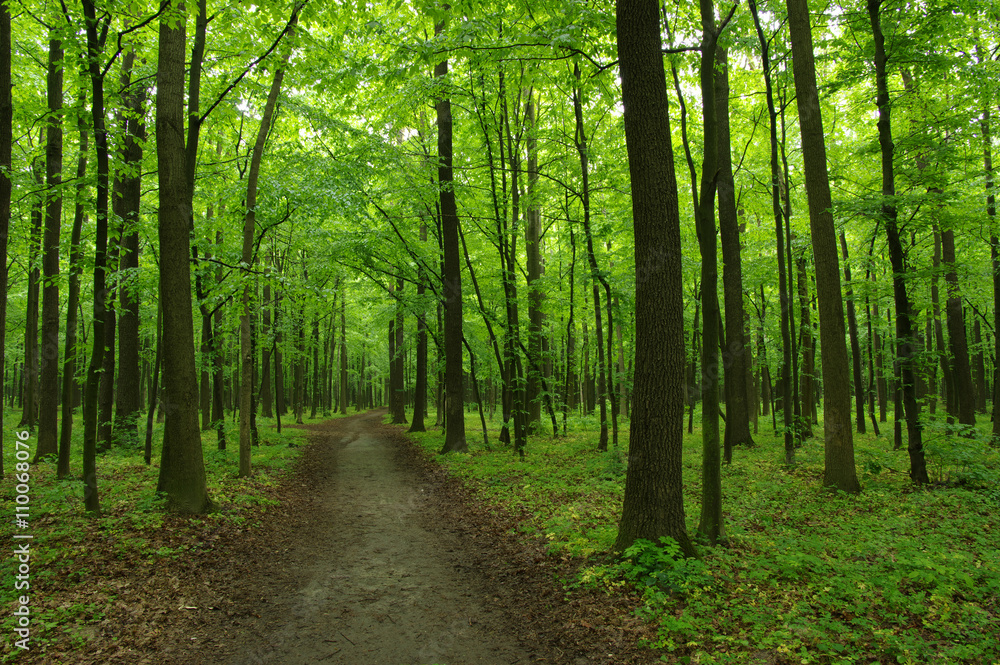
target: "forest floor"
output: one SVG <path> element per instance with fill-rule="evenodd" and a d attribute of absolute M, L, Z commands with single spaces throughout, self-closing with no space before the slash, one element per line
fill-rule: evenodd
<path fill-rule="evenodd" d="M 573 577 L 577 563 L 545 555 L 545 542 L 517 533 L 518 516 L 486 508 L 440 467 L 426 460 L 397 427 L 382 425 L 384 410 L 306 426 L 310 441 L 296 468 L 274 491 L 280 504 L 269 509 L 252 528 L 223 527 L 199 538 L 210 544 L 148 568 L 115 561 L 92 562 L 118 591 L 116 607 L 66 662 L 50 650 L 44 662 L 161 664 L 348 663 L 355 665 L 393 665 L 543 663 L 582 665 L 605 663 L 654 663 L 659 656 L 637 646 L 640 639 L 655 636 L 655 628 L 631 615 L 637 598 L 583 589 L 567 595 L 560 581 Z"/>

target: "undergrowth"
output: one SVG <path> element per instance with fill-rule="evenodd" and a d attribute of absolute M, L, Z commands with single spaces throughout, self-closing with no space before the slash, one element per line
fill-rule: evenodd
<path fill-rule="evenodd" d="M 186 553 L 211 546 L 211 534 L 217 526 L 253 524 L 266 509 L 277 502 L 268 494 L 303 449 L 297 444 L 307 432 L 290 427 L 277 434 L 273 420 L 259 419 L 260 445 L 252 449 L 252 477 L 238 478 L 238 426 L 227 422 L 228 448 L 220 452 L 214 430 L 201 433 L 209 495 L 218 507 L 212 514 L 182 519 L 164 512 L 165 498 L 156 492 L 163 424 L 154 426 L 152 465 L 144 465 L 142 449 L 136 446 L 115 447 L 97 457 L 101 517 L 88 517 L 83 510 L 83 482 L 78 478 L 82 465 L 82 426 L 78 419 L 74 425 L 71 460 L 72 479 L 57 480 L 54 460 L 30 465 L 30 509 L 27 529 L 18 529 L 14 523 L 16 474 L 14 436 L 9 434 L 4 441 L 5 478 L 0 483 L 0 509 L 6 517 L 0 524 L 0 540 L 9 544 L 26 542 L 13 539 L 13 533 L 30 534 L 30 589 L 15 590 L 16 559 L 8 555 L 0 562 L 0 629 L 6 642 L 1 662 L 17 661 L 22 650 L 14 648 L 17 599 L 24 594 L 30 598 L 30 654 L 35 657 L 57 642 L 63 650 L 90 637 L 89 626 L 101 620 L 115 598 L 115 590 L 108 587 L 101 574 L 102 561 L 119 560 L 132 565 L 182 557 Z M 32 458 L 36 436 L 33 432 L 29 440 Z M 7 413 L 9 423 L 17 414 Z"/>
<path fill-rule="evenodd" d="M 920 489 L 909 482 L 907 450 L 892 451 L 891 424 L 881 436 L 855 434 L 856 464 L 864 490 L 856 497 L 822 488 L 822 438 L 808 440 L 796 451 L 796 465 L 785 466 L 782 445 L 762 420 L 756 448 L 737 448 L 732 465 L 722 468 L 727 545 L 712 548 L 700 545 L 700 559 L 681 559 L 676 543 L 638 541 L 619 558 L 608 557 L 616 534 L 624 485 L 627 423 L 618 450 L 596 451 L 596 418 L 570 417 L 569 436 L 554 439 L 548 430 L 530 438 L 525 460 L 497 444 L 497 422 L 490 431 L 491 449 L 483 447 L 478 420 L 470 415 L 466 426 L 471 454 L 430 455 L 466 482 L 489 504 L 516 512 L 524 535 L 546 538 L 552 555 L 582 558 L 584 564 L 566 591 L 585 586 L 613 593 L 625 584 L 641 589 L 644 603 L 635 612 L 658 625 L 658 639 L 649 643 L 670 663 L 1000 663 L 1000 458 L 986 433 L 974 429 L 961 436 L 931 421 L 927 427 L 927 457 L 932 483 Z M 684 438 L 685 504 L 689 533 L 694 535 L 700 499 L 701 440 L 698 429 Z M 440 450 L 440 431 L 413 436 L 429 454 Z"/>

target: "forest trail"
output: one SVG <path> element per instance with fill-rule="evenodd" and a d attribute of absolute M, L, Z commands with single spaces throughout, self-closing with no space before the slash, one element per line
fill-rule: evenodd
<path fill-rule="evenodd" d="M 285 573 L 270 580 L 258 580 L 263 588 L 278 586 L 268 622 L 254 640 L 228 662 L 237 665 L 260 663 L 350 663 L 356 665 L 459 663 L 470 665 L 530 662 L 529 655 L 520 649 L 501 613 L 483 600 L 482 582 L 464 559 L 461 541 L 430 514 L 432 488 L 401 461 L 395 443 L 380 425 L 384 412 L 378 411 L 308 427 L 318 453 L 311 461 L 313 477 L 323 480 L 315 489 L 315 510 L 303 517 L 291 547 L 276 563 Z"/>
<path fill-rule="evenodd" d="M 251 527 L 228 527 L 210 546 L 139 581 L 144 572 L 133 569 L 134 584 L 145 589 L 142 603 L 153 597 L 142 624 L 129 626 L 133 657 L 117 661 L 145 665 L 341 664 L 346 665 L 595 665 L 656 663 L 659 655 L 638 646 L 639 640 L 655 638 L 655 628 L 631 615 L 638 600 L 626 593 L 609 595 L 598 589 L 578 589 L 568 596 L 560 580 L 573 579 L 577 563 L 546 554 L 546 542 L 519 530 L 521 517 L 487 507 L 441 467 L 425 458 L 396 426 L 383 425 L 384 409 L 304 426 L 311 436 L 296 469 L 282 480 L 275 494 L 282 500 Z"/>

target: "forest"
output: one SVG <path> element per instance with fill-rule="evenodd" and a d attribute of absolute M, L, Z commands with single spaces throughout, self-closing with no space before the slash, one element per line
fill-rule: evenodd
<path fill-rule="evenodd" d="M 202 0 L 0 0 L 0 443 L 1 535 L 15 550 L 3 566 L 4 662 L 107 662 L 112 618 L 124 616 L 128 562 L 162 571 L 195 559 L 216 538 L 247 538 L 292 498 L 317 446 L 346 446 L 379 432 L 467 490 L 477 509 L 510 517 L 516 547 L 540 547 L 565 597 L 615 605 L 629 648 L 585 662 L 782 663 L 996 663 L 1000 657 L 1000 417 L 1000 239 L 993 162 L 1000 102 L 1000 5 L 992 0 L 698 0 L 389 1 L 269 0 L 260 4 Z M 164 647 L 129 634 L 116 658 L 136 663 Z M 459 639 L 442 627 L 434 651 L 406 662 L 443 662 Z M 592 645 L 612 639 L 582 618 Z M 32 601 L 25 586 L 29 545 Z"/>

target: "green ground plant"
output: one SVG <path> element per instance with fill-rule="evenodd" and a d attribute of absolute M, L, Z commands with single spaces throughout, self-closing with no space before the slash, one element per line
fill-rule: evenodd
<path fill-rule="evenodd" d="M 658 625 L 658 639 L 648 645 L 663 652 L 666 661 L 688 663 L 1000 663 L 1000 540 L 1000 455 L 979 429 L 958 437 L 932 421 L 928 426 L 928 464 L 934 469 L 931 484 L 919 489 L 908 480 L 906 450 L 893 451 L 891 435 L 856 435 L 857 465 L 864 491 L 854 496 L 822 489 L 823 441 L 807 440 L 797 452 L 797 465 L 785 467 L 781 441 L 760 430 L 757 448 L 737 450 L 732 464 L 722 469 L 728 547 L 700 548 L 701 560 L 679 559 L 676 543 L 639 541 L 619 559 L 610 557 L 624 482 L 623 451 L 596 451 L 596 418 L 570 418 L 570 435 L 556 439 L 542 435 L 531 437 L 525 460 L 502 448 L 484 449 L 477 438 L 470 454 L 437 456 L 439 432 L 413 437 L 426 452 L 471 486 L 485 502 L 520 514 L 520 531 L 548 540 L 551 554 L 581 559 L 579 577 L 566 583 L 568 593 L 583 585 L 614 593 L 625 584 L 640 588 L 644 601 L 635 612 Z M 701 450 L 698 428 L 684 439 L 686 515 L 693 520 L 698 514 Z"/>
<path fill-rule="evenodd" d="M 284 427 L 278 435 L 273 420 L 259 419 L 261 445 L 252 449 L 253 476 L 249 478 L 237 478 L 238 449 L 234 444 L 224 451 L 217 450 L 215 430 L 203 432 L 203 446 L 209 492 L 219 509 L 198 519 L 179 519 L 164 512 L 165 501 L 156 491 L 163 424 L 155 425 L 153 464 L 145 466 L 140 447 L 114 447 L 97 458 L 102 512 L 99 518 L 88 517 L 83 511 L 83 480 L 57 480 L 54 461 L 31 465 L 29 530 L 31 535 L 31 649 L 35 653 L 56 642 L 67 643 L 87 639 L 90 624 L 100 621 L 115 598 L 115 590 L 104 583 L 97 557 L 110 558 L 132 563 L 182 557 L 185 553 L 207 546 L 204 534 L 220 523 L 245 524 L 278 502 L 265 492 L 276 485 L 301 453 L 305 430 Z M 0 607 L 4 608 L 0 631 L 8 637 L 13 635 L 16 595 L 14 583 L 16 559 L 6 555 L 0 563 Z M 7 517 L 14 515 L 14 480 L 10 472 L 0 483 L 0 508 Z M 82 427 L 78 421 L 74 428 L 71 468 L 77 474 L 81 467 Z M 16 526 L 10 518 L 0 523 L 0 539 L 10 544 Z M 13 472 L 15 448 L 6 439 L 4 449 L 5 467 Z M 1 662 L 16 661 L 17 649 L 5 649 Z M 95 593 L 101 602 L 74 600 Z M 236 426 L 227 422 L 231 440 L 237 435 Z M 15 423 L 16 413 L 6 414 Z"/>

